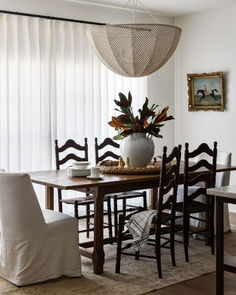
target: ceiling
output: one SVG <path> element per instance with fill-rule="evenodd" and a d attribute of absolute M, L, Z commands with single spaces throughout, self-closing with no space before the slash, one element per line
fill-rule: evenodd
<path fill-rule="evenodd" d="M 188 14 L 210 10 L 223 8 L 229 6 L 236 5 L 236 0 L 142 0 L 141 2 L 147 10 L 154 12 L 161 15 L 171 16 L 175 16 Z M 103 6 L 107 6 L 117 8 L 121 8 L 125 6 L 128 2 L 128 0 L 66 0 L 68 1 L 81 3 L 89 5 Z M 142 5 L 138 5 L 139 8 L 142 9 Z M 133 0 L 132 0 L 128 3 L 133 3 Z M 129 4 L 129 7 L 132 7 L 132 5 Z"/>

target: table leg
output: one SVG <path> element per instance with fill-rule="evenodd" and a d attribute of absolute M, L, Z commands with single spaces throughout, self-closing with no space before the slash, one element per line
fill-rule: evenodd
<path fill-rule="evenodd" d="M 97 274 L 102 274 L 103 272 L 104 257 L 103 242 L 103 205 L 104 193 L 103 188 L 98 187 L 95 192 L 94 214 L 94 244 L 93 257 L 94 273 Z"/>
<path fill-rule="evenodd" d="M 156 209 L 157 197 L 158 189 L 156 188 L 152 188 L 151 191 L 151 203 L 150 205 L 151 209 Z"/>
<path fill-rule="evenodd" d="M 47 209 L 54 210 L 54 192 L 53 187 L 50 187 L 46 186 L 45 191 L 45 208 Z"/>
<path fill-rule="evenodd" d="M 223 207 L 224 203 L 222 199 L 218 196 L 216 199 L 216 295 L 223 295 L 224 293 L 224 272 L 223 268 L 224 258 L 224 244 L 223 223 Z"/>

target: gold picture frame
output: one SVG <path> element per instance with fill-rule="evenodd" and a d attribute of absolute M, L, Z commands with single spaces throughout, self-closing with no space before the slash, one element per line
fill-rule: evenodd
<path fill-rule="evenodd" d="M 188 93 L 189 97 L 188 108 L 189 111 L 206 111 L 210 110 L 217 111 L 224 111 L 224 106 L 223 83 L 223 72 L 212 72 L 214 73 L 191 74 L 187 74 L 188 88 Z"/>

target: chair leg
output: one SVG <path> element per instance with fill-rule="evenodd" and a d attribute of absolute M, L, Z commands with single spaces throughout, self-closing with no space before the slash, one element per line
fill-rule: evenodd
<path fill-rule="evenodd" d="M 86 220 L 86 231 L 87 229 L 86 235 L 88 239 L 90 235 L 90 230 L 89 232 L 90 226 L 90 204 L 87 204 L 86 207 L 86 217 L 87 215 Z"/>
<path fill-rule="evenodd" d="M 212 197 L 210 201 L 210 207 L 211 205 L 210 210 L 210 236 L 211 252 L 213 256 L 215 252 L 214 245 L 214 197 Z"/>
<path fill-rule="evenodd" d="M 205 244 L 206 246 L 210 246 L 211 244 L 211 234 L 210 229 L 211 231 L 210 220 L 211 216 L 210 215 L 210 209 L 211 211 L 210 206 L 211 208 L 210 202 L 210 198 L 208 195 L 206 199 L 206 204 L 208 205 L 208 209 L 205 213 L 205 221 L 206 219 L 205 226 Z"/>
<path fill-rule="evenodd" d="M 109 196 L 107 200 L 107 204 L 108 220 L 108 226 L 109 236 L 111 239 L 112 235 L 112 223 L 111 208 L 111 200 Z"/>
<path fill-rule="evenodd" d="M 78 222 L 78 233 L 79 231 L 79 219 L 78 206 L 78 202 L 76 199 L 74 202 L 74 217 L 77 218 Z"/>
<path fill-rule="evenodd" d="M 114 196 L 113 200 L 114 202 L 114 221 L 115 235 L 117 238 L 118 230 L 118 216 L 117 207 L 118 203 L 117 205 L 118 199 L 117 201 L 117 196 Z"/>
<path fill-rule="evenodd" d="M 156 260 L 157 266 L 159 277 L 160 278 L 162 278 L 162 274 L 161 259 L 161 246 L 160 242 L 161 244 L 160 230 L 156 232 L 156 239 L 155 248 Z"/>
<path fill-rule="evenodd" d="M 146 191 L 143 191 L 143 206 L 146 211 L 147 209 L 147 196 Z"/>
<path fill-rule="evenodd" d="M 125 197 L 122 201 L 122 207 L 123 215 L 126 216 L 126 201 Z"/>
<path fill-rule="evenodd" d="M 175 255 L 175 233 L 174 229 L 175 223 L 175 219 L 172 219 L 171 222 L 170 237 L 170 245 L 171 253 L 172 265 L 175 266 L 176 266 Z"/>
<path fill-rule="evenodd" d="M 124 223 L 124 217 L 123 215 L 119 215 L 119 227 L 117 237 L 117 250 L 116 263 L 116 267 L 115 271 L 116 273 L 120 273 L 120 269 L 121 255 L 122 238 L 122 234 Z"/>
<path fill-rule="evenodd" d="M 140 256 L 140 251 L 135 251 L 135 260 L 139 260 Z"/>
<path fill-rule="evenodd" d="M 58 189 L 58 208 L 59 212 L 62 212 L 63 210 L 63 206 L 61 201 L 62 197 L 62 193 L 60 189 Z"/>
<path fill-rule="evenodd" d="M 79 217 L 78 210 L 78 202 L 76 199 L 74 202 L 74 214 L 75 218 L 79 219 L 77 218 Z"/>
<path fill-rule="evenodd" d="M 183 230 L 184 246 L 185 256 L 186 262 L 189 262 L 188 248 L 189 244 L 189 216 L 188 214 L 184 214 L 183 221 Z"/>

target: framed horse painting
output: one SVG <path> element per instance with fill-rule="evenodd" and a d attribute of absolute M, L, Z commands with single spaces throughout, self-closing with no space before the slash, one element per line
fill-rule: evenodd
<path fill-rule="evenodd" d="M 209 110 L 220 111 L 224 111 L 224 107 L 223 84 L 223 72 L 213 72 L 215 73 L 191 74 L 187 74 L 189 99 L 188 108 L 189 111 L 197 111 L 202 110 L 206 111 Z"/>

